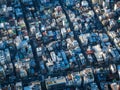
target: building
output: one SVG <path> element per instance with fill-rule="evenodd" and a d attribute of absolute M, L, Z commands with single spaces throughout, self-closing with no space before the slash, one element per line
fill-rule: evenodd
<path fill-rule="evenodd" d="M 118 74 L 120 79 L 120 65 L 118 65 L 117 68 Z"/>
<path fill-rule="evenodd" d="M 91 90 L 99 90 L 98 85 L 96 83 L 92 83 L 90 84 Z"/>
<path fill-rule="evenodd" d="M 101 82 L 100 84 L 101 90 L 109 90 L 108 83 Z"/>
<path fill-rule="evenodd" d="M 66 78 L 66 86 L 76 86 L 80 87 L 82 82 L 82 79 L 79 72 L 73 72 L 75 73 L 68 74 Z"/>
<path fill-rule="evenodd" d="M 59 90 L 60 88 L 60 90 L 65 88 L 66 82 L 66 81 L 65 77 L 61 77 L 57 78 L 59 77 L 55 77 L 53 78 L 49 78 L 45 80 L 47 90 Z"/>
<path fill-rule="evenodd" d="M 6 4 L 8 2 L 5 0 L 0 0 L 0 4 Z"/>
<path fill-rule="evenodd" d="M 28 86 L 24 87 L 24 89 L 22 90 L 41 90 L 41 83 L 38 81 L 35 81 L 31 82 L 32 83 Z"/>
<path fill-rule="evenodd" d="M 64 0 L 67 6 L 71 6 L 74 5 L 75 0 Z"/>
<path fill-rule="evenodd" d="M 110 85 L 112 90 L 119 90 L 120 89 L 118 84 L 116 83 L 111 83 Z"/>
<path fill-rule="evenodd" d="M 86 69 L 82 71 L 83 81 L 84 79 L 84 84 L 88 84 L 89 83 L 94 82 L 94 76 L 91 68 L 86 68 Z"/>
<path fill-rule="evenodd" d="M 102 62 L 103 60 L 103 52 L 100 46 L 101 45 L 95 45 L 97 46 L 93 46 L 94 52 L 95 50 L 94 54 L 98 62 Z"/>
<path fill-rule="evenodd" d="M 109 49 L 109 53 L 110 52 L 112 57 L 114 61 L 117 60 L 115 61 L 119 61 L 120 57 L 118 50 L 115 48 L 111 48 L 113 49 Z"/>
<path fill-rule="evenodd" d="M 4 68 L 0 66 L 0 78 L 4 78 L 5 76 L 5 72 Z"/>
<path fill-rule="evenodd" d="M 88 39 L 90 35 L 89 33 L 85 34 L 81 34 L 79 37 L 79 39 L 84 47 L 85 46 L 88 44 Z"/>
<path fill-rule="evenodd" d="M 16 86 L 16 90 L 22 90 L 23 86 L 22 88 L 22 82 L 17 82 L 15 86 Z"/>
<path fill-rule="evenodd" d="M 93 5 L 94 4 L 98 4 L 97 3 L 101 5 L 103 1 L 104 0 L 92 0 Z"/>

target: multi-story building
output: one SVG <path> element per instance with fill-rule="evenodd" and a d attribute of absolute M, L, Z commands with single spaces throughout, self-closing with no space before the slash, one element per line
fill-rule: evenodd
<path fill-rule="evenodd" d="M 45 80 L 47 90 L 58 90 L 64 88 L 66 84 L 66 80 L 65 77 L 61 77 L 59 78 L 56 77 L 52 78 L 46 79 L 46 82 Z"/>

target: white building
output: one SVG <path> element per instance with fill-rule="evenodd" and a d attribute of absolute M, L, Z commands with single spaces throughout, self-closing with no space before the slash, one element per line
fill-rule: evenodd
<path fill-rule="evenodd" d="M 16 85 L 16 90 L 23 90 L 22 87 L 22 82 L 17 82 Z"/>
<path fill-rule="evenodd" d="M 45 80 L 47 90 L 54 90 L 52 89 L 56 90 L 60 88 L 64 88 L 66 83 L 66 81 L 65 77 L 58 77 L 60 78 L 55 77 L 53 78 L 49 78 Z"/>
<path fill-rule="evenodd" d="M 31 85 L 24 87 L 24 89 L 22 90 L 41 90 L 41 83 L 38 81 L 33 81 L 35 82 L 31 82 Z"/>
<path fill-rule="evenodd" d="M 93 48 L 95 52 L 94 53 L 96 57 L 98 62 L 104 61 L 103 60 L 103 53 L 101 48 L 100 45 L 95 45 L 97 46 L 93 46 Z"/>
<path fill-rule="evenodd" d="M 94 82 L 94 76 L 91 68 L 86 68 L 86 69 L 82 71 L 83 81 L 84 79 L 84 84 L 91 83 L 89 82 Z"/>

